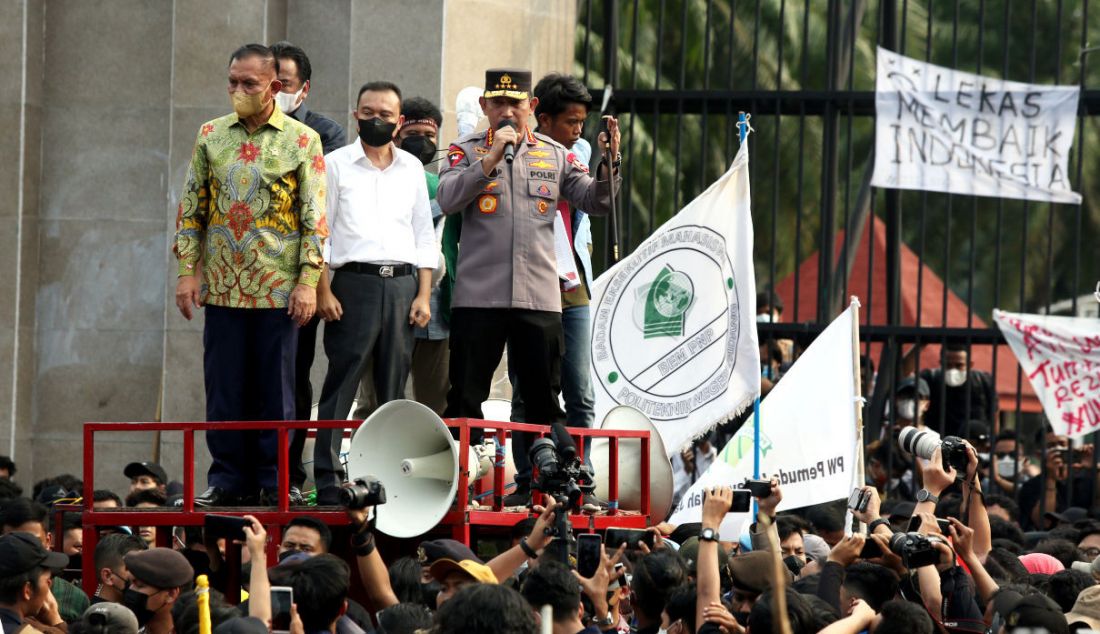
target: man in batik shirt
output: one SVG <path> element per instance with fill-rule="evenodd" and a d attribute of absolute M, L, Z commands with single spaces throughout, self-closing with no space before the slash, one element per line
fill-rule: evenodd
<path fill-rule="evenodd" d="M 235 112 L 209 122 L 200 127 L 179 207 L 176 242 L 179 265 L 176 303 L 184 317 L 191 320 L 193 309 L 207 305 L 203 339 L 207 421 L 289 420 L 294 418 L 294 367 L 298 327 L 313 317 L 316 305 L 316 288 L 322 269 L 322 243 L 328 232 L 324 216 L 325 167 L 320 138 L 311 128 L 284 115 L 273 100 L 280 90 L 275 59 L 267 47 L 253 43 L 236 50 L 230 58 L 228 88 Z M 274 504 L 277 488 L 277 435 L 275 431 L 225 431 L 207 432 L 207 444 L 212 457 L 207 490 L 194 500 L 198 506 L 213 506 L 255 502 Z"/>

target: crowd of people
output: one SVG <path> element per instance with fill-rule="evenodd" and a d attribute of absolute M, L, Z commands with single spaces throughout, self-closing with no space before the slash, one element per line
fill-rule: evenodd
<path fill-rule="evenodd" d="M 1086 509 L 1066 509 L 1043 516 L 1044 530 L 1027 530 L 1017 501 L 993 489 L 978 446 L 966 441 L 967 469 L 951 469 L 936 449 L 930 459 L 911 462 L 919 492 L 910 498 L 871 484 L 857 490 L 863 502 L 843 500 L 777 514 L 784 493 L 776 480 L 755 502 L 760 513 L 732 535 L 721 532 L 734 495 L 726 486 L 706 490 L 700 523 L 652 526 L 649 537 L 611 549 L 601 546 L 598 565 L 582 577 L 577 550 L 553 548 L 555 515 L 563 509 L 550 497 L 512 528 L 510 544 L 481 543 L 496 556 L 482 558 L 463 543 L 440 538 L 420 542 L 415 557 L 382 551 L 372 530 L 374 509 L 348 509 L 349 528 L 336 530 L 305 514 L 284 526 L 279 544 L 269 544 L 265 527 L 252 516 L 240 542 L 212 539 L 199 528 L 171 528 L 173 548 L 157 546 L 156 534 L 139 527 L 101 527 L 94 553 L 95 593 L 85 596 L 80 578 L 81 530 L 79 519 L 55 532 L 50 505 L 81 498 L 82 482 L 69 475 L 41 481 L 24 497 L 11 462 L 0 484 L 0 619 L 6 633 L 27 627 L 46 632 L 199 632 L 195 577 L 205 574 L 211 583 L 210 618 L 215 632 L 268 632 L 273 626 L 272 587 L 293 589 L 289 632 L 532 633 L 548 623 L 555 634 L 654 632 L 928 633 L 935 632 L 1061 632 L 1100 630 L 1100 522 Z M 164 482 L 163 470 L 151 463 L 133 463 L 124 469 L 131 477 L 130 506 L 163 500 L 178 485 Z M 219 589 L 230 593 L 227 549 L 243 548 L 245 601 L 229 601 Z M 93 504 L 100 509 L 118 506 L 120 495 L 96 490 Z"/>

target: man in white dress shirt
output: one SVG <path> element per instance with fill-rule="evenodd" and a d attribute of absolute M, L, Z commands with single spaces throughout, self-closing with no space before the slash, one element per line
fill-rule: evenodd
<path fill-rule="evenodd" d="M 423 166 L 418 158 L 396 147 L 393 141 L 402 122 L 400 89 L 390 82 L 370 82 L 361 88 L 355 112 L 359 139 L 327 155 L 327 215 L 331 233 L 325 247 L 326 266 L 334 271 L 330 284 L 326 274 L 318 286 L 318 312 L 326 321 L 323 342 L 329 365 L 320 397 L 318 419 L 346 419 L 368 360 L 372 365 L 375 391 L 379 404 L 403 397 L 414 343 L 413 326 L 425 327 L 430 317 L 431 275 L 439 260 Z M 344 474 L 339 458 L 342 430 L 318 430 L 313 466 L 318 505 L 337 505 Z"/>

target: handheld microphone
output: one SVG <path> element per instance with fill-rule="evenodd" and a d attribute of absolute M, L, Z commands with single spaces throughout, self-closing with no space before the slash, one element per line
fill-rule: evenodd
<path fill-rule="evenodd" d="M 551 425 L 551 437 L 563 459 L 570 462 L 577 458 L 577 448 L 575 442 L 562 423 L 555 423 Z"/>
<path fill-rule="evenodd" d="M 514 144 L 511 141 L 505 144 L 504 157 L 505 161 L 510 165 L 513 163 L 515 154 Z M 510 119 L 502 119 L 497 126 L 497 130 L 501 130 L 505 127 L 511 127 L 515 130 L 515 122 Z"/>

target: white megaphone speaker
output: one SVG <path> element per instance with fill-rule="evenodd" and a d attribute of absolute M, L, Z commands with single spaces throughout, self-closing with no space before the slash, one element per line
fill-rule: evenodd
<path fill-rule="evenodd" d="M 649 456 L 641 456 L 641 439 L 620 439 L 618 444 L 619 484 L 618 496 L 620 509 L 641 511 L 640 460 L 645 459 L 649 461 L 651 518 L 656 523 L 666 519 L 672 507 L 673 491 L 673 472 L 661 436 L 649 417 L 635 408 L 628 406 L 617 406 L 609 411 L 605 417 L 600 428 L 606 430 L 650 431 Z M 609 438 L 593 438 L 590 454 L 596 481 L 596 495 L 605 500 L 609 499 Z"/>
<path fill-rule="evenodd" d="M 459 478 L 458 446 L 442 419 L 429 408 L 415 401 L 395 400 L 384 404 L 362 423 L 353 435 L 347 461 L 349 479 L 373 476 L 381 482 L 386 492 L 387 503 L 377 509 L 377 529 L 393 537 L 405 538 L 421 535 L 437 525 L 452 506 L 456 494 Z M 484 476 L 491 470 L 493 457 L 486 444 L 470 447 L 469 477 L 472 481 Z"/>

